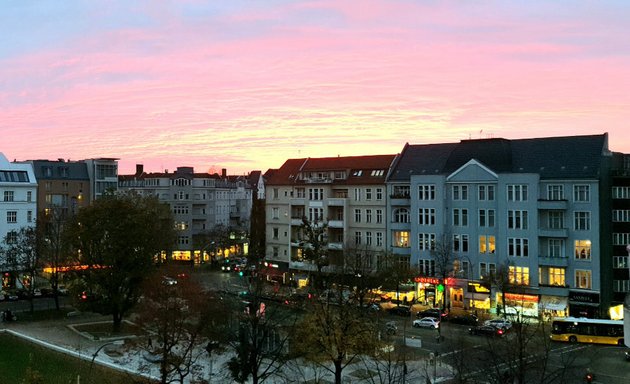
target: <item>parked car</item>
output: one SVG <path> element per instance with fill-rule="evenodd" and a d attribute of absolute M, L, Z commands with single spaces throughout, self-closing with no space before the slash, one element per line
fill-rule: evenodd
<path fill-rule="evenodd" d="M 447 314 L 442 310 L 438 308 L 431 308 L 419 312 L 415 315 L 419 318 L 428 317 L 432 317 L 438 319 L 440 319 L 440 321 L 445 319 Z"/>
<path fill-rule="evenodd" d="M 512 326 L 512 325 L 511 321 L 504 319 L 492 319 L 484 322 L 484 325 L 487 325 L 492 326 L 499 329 L 509 330 Z"/>
<path fill-rule="evenodd" d="M 423 317 L 425 318 L 418 319 L 413 321 L 413 326 L 417 328 L 430 328 L 437 329 L 439 328 L 440 320 L 433 317 Z"/>
<path fill-rule="evenodd" d="M 450 314 L 444 319 L 451 323 L 455 324 L 459 324 L 471 326 L 477 326 L 478 324 L 478 319 L 475 315 L 469 314 L 461 314 L 453 315 L 455 314 Z"/>
<path fill-rule="evenodd" d="M 387 311 L 388 313 L 393 315 L 410 317 L 411 315 L 411 311 L 410 307 L 404 306 L 394 306 L 396 307 L 389 308 Z"/>
<path fill-rule="evenodd" d="M 491 325 L 483 325 L 469 328 L 469 333 L 472 335 L 477 335 L 493 337 L 499 337 L 504 336 L 505 332 L 503 328 L 497 328 Z"/>

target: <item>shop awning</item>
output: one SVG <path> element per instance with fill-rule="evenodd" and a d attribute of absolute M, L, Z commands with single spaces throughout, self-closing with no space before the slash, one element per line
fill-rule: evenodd
<path fill-rule="evenodd" d="M 568 298 L 564 297 L 550 296 L 544 296 L 541 301 L 541 306 L 543 310 L 550 310 L 561 311 L 565 310 L 567 306 Z"/>

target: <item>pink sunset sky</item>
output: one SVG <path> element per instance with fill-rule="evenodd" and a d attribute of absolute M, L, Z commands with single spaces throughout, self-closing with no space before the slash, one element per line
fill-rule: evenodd
<path fill-rule="evenodd" d="M 0 150 L 10 160 L 111 157 L 120 158 L 120 174 L 132 173 L 139 162 L 151 173 L 188 165 L 200 172 L 227 168 L 230 175 L 279 167 L 288 158 L 400 153 L 405 143 L 422 144 L 491 137 L 520 138 L 608 133 L 611 150 L 630 153 L 630 4 L 623 1 L 556 2 L 544 1 L 409 1 L 394 0 L 250 1 L 48 1 L 6 1 L 0 14 Z"/>

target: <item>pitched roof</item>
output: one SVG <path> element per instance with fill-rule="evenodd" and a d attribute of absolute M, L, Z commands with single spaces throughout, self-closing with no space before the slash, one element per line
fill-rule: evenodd
<path fill-rule="evenodd" d="M 335 184 L 366 184 L 383 183 L 387 174 L 389 168 L 397 155 L 373 155 L 371 156 L 358 156 L 292 159 L 287 160 L 279 169 L 272 173 L 266 185 L 292 185 L 298 183 L 300 184 L 304 182 L 298 179 L 298 173 L 303 172 L 334 171 L 347 171 L 347 178 L 343 180 L 334 180 Z M 373 174 L 372 171 L 382 171 Z"/>
<path fill-rule="evenodd" d="M 408 181 L 411 175 L 449 174 L 458 169 L 470 160 L 475 159 L 497 173 L 537 173 L 543 178 L 596 178 L 600 176 L 603 157 L 608 154 L 608 135 L 606 133 L 599 135 L 571 136 L 511 140 L 501 138 L 474 140 L 463 140 L 457 143 L 418 145 L 406 145 L 391 173 L 387 181 Z"/>

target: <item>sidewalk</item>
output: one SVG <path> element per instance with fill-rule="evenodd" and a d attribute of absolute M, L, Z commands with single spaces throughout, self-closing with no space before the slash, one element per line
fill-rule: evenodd
<path fill-rule="evenodd" d="M 133 343 L 117 343 L 111 340 L 92 340 L 73 330 L 68 326 L 85 323 L 111 321 L 111 317 L 90 313 L 82 313 L 77 316 L 47 321 L 23 322 L 0 323 L 0 330 L 23 338 L 53 350 L 90 361 L 115 369 L 155 379 L 159 378 L 159 368 L 157 363 L 149 361 L 144 356 L 144 351 L 137 347 L 131 347 Z M 211 359 L 204 357 L 194 369 L 195 375 L 191 375 L 186 379 L 186 384 L 203 378 L 208 383 L 224 383 L 233 381 L 229 375 L 229 370 L 225 369 L 225 365 L 231 355 L 227 353 L 222 355 L 212 355 Z M 428 359 L 421 358 L 417 360 L 407 362 L 409 373 L 409 382 L 425 383 L 428 375 L 434 382 L 446 381 L 451 375 L 451 368 L 446 365 L 433 366 Z M 295 377 L 298 383 L 307 378 L 321 378 L 334 383 L 332 374 L 307 362 L 295 361 L 283 368 L 283 378 L 278 380 L 268 379 L 269 383 L 286 383 L 286 377 Z M 365 372 L 376 372 L 373 360 L 367 359 L 363 362 L 357 361 L 345 369 L 343 375 L 343 383 L 354 383 L 365 382 Z"/>

